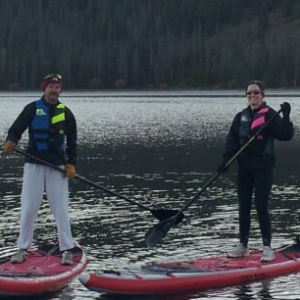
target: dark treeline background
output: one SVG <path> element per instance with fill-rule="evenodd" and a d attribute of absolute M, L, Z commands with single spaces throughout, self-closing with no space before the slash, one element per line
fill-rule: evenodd
<path fill-rule="evenodd" d="M 63 75 L 66 88 L 203 88 L 236 88 L 244 86 L 249 79 L 261 79 L 270 87 L 296 87 L 300 85 L 299 71 L 300 61 L 300 0 L 129 0 L 0 0 L 0 89 L 34 89 L 39 88 L 41 80 L 46 73 L 57 72 Z"/>

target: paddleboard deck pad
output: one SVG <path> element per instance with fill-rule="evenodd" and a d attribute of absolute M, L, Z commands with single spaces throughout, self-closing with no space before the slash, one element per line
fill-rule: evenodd
<path fill-rule="evenodd" d="M 80 282 L 91 290 L 113 294 L 165 294 L 195 291 L 200 291 L 214 288 L 218 288 L 260 280 L 264 278 L 287 274 L 293 272 L 300 271 L 300 243 L 298 242 L 275 252 L 275 260 L 268 262 L 260 262 L 261 255 L 261 251 L 251 251 L 247 257 L 239 258 L 229 258 L 225 255 L 221 256 L 201 258 L 189 261 L 162 263 L 138 268 L 128 267 L 117 270 L 110 271 L 106 270 L 93 273 L 82 273 L 79 277 Z"/>
<path fill-rule="evenodd" d="M 13 296 L 37 295 L 57 291 L 65 286 L 75 277 L 83 271 L 87 263 L 86 255 L 80 247 L 76 247 L 71 250 L 73 257 L 73 265 L 61 265 L 62 252 L 58 250 L 58 246 L 48 245 L 44 245 L 33 251 L 29 251 L 25 261 L 21 263 L 10 263 L 10 257 L 1 259 L 0 264 L 0 295 Z"/>

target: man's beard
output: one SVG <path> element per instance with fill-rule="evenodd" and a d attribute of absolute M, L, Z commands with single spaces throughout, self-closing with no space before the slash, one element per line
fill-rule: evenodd
<path fill-rule="evenodd" d="M 59 95 L 56 93 L 51 93 L 49 96 L 49 100 L 54 103 L 57 102 L 58 98 Z"/>

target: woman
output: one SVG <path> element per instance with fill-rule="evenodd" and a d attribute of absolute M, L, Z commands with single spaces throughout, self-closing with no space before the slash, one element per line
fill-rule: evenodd
<path fill-rule="evenodd" d="M 271 247 L 271 225 L 268 207 L 269 205 L 269 198 L 273 181 L 273 172 L 275 164 L 274 145 L 275 139 L 282 141 L 287 141 L 292 139 L 294 131 L 293 126 L 289 118 L 291 108 L 288 102 L 284 102 L 281 106 L 283 117 L 277 116 L 274 121 L 269 124 L 245 150 L 238 159 L 237 187 L 239 206 L 239 226 L 240 240 L 237 246 L 227 255 L 230 257 L 242 257 L 248 255 L 248 243 L 250 228 L 250 217 L 252 202 L 252 195 L 254 192 L 254 201 L 256 208 L 263 241 L 263 250 L 261 261 L 271 261 L 275 259 L 274 252 Z M 226 148 L 223 157 L 224 162 L 218 169 L 219 172 L 225 172 L 229 169 L 224 167 L 226 163 L 240 148 L 244 144 L 271 118 L 277 113 L 263 101 L 265 94 L 263 84 L 259 81 L 253 81 L 248 84 L 246 92 L 248 103 L 248 107 L 236 115 L 234 119 L 227 137 Z"/>

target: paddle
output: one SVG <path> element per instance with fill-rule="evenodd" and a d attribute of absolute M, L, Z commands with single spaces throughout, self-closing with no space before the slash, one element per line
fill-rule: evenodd
<path fill-rule="evenodd" d="M 174 215 L 164 220 L 162 220 L 152 228 L 148 230 L 145 236 L 145 240 L 147 245 L 147 247 L 151 248 L 157 244 L 167 233 L 171 227 L 181 222 L 184 216 L 183 213 L 205 190 L 222 174 L 222 172 L 218 172 L 212 176 L 209 180 L 201 189 L 190 201 L 185 204 L 183 208 Z M 232 157 L 232 158 L 227 161 L 224 167 L 226 168 L 230 166 L 244 151 L 269 124 L 275 120 L 282 110 L 281 108 L 277 113 L 256 132 Z"/>
<path fill-rule="evenodd" d="M 81 176 L 76 174 L 75 177 L 81 181 L 86 183 L 94 187 L 98 188 L 107 192 L 113 195 L 125 200 L 130 203 L 134 204 L 140 207 L 141 209 L 149 211 L 155 217 L 160 220 L 164 220 L 178 214 L 177 210 L 171 210 L 159 209 L 155 210 L 141 204 L 130 199 L 125 196 L 120 194 L 105 187 L 99 184 L 93 182 Z M 67 172 L 63 169 L 39 158 L 25 152 L 19 149 L 15 148 L 14 151 L 25 156 L 34 160 L 42 164 L 50 167 L 63 173 Z M 183 219 L 183 214 L 179 213 L 182 217 Z"/>

